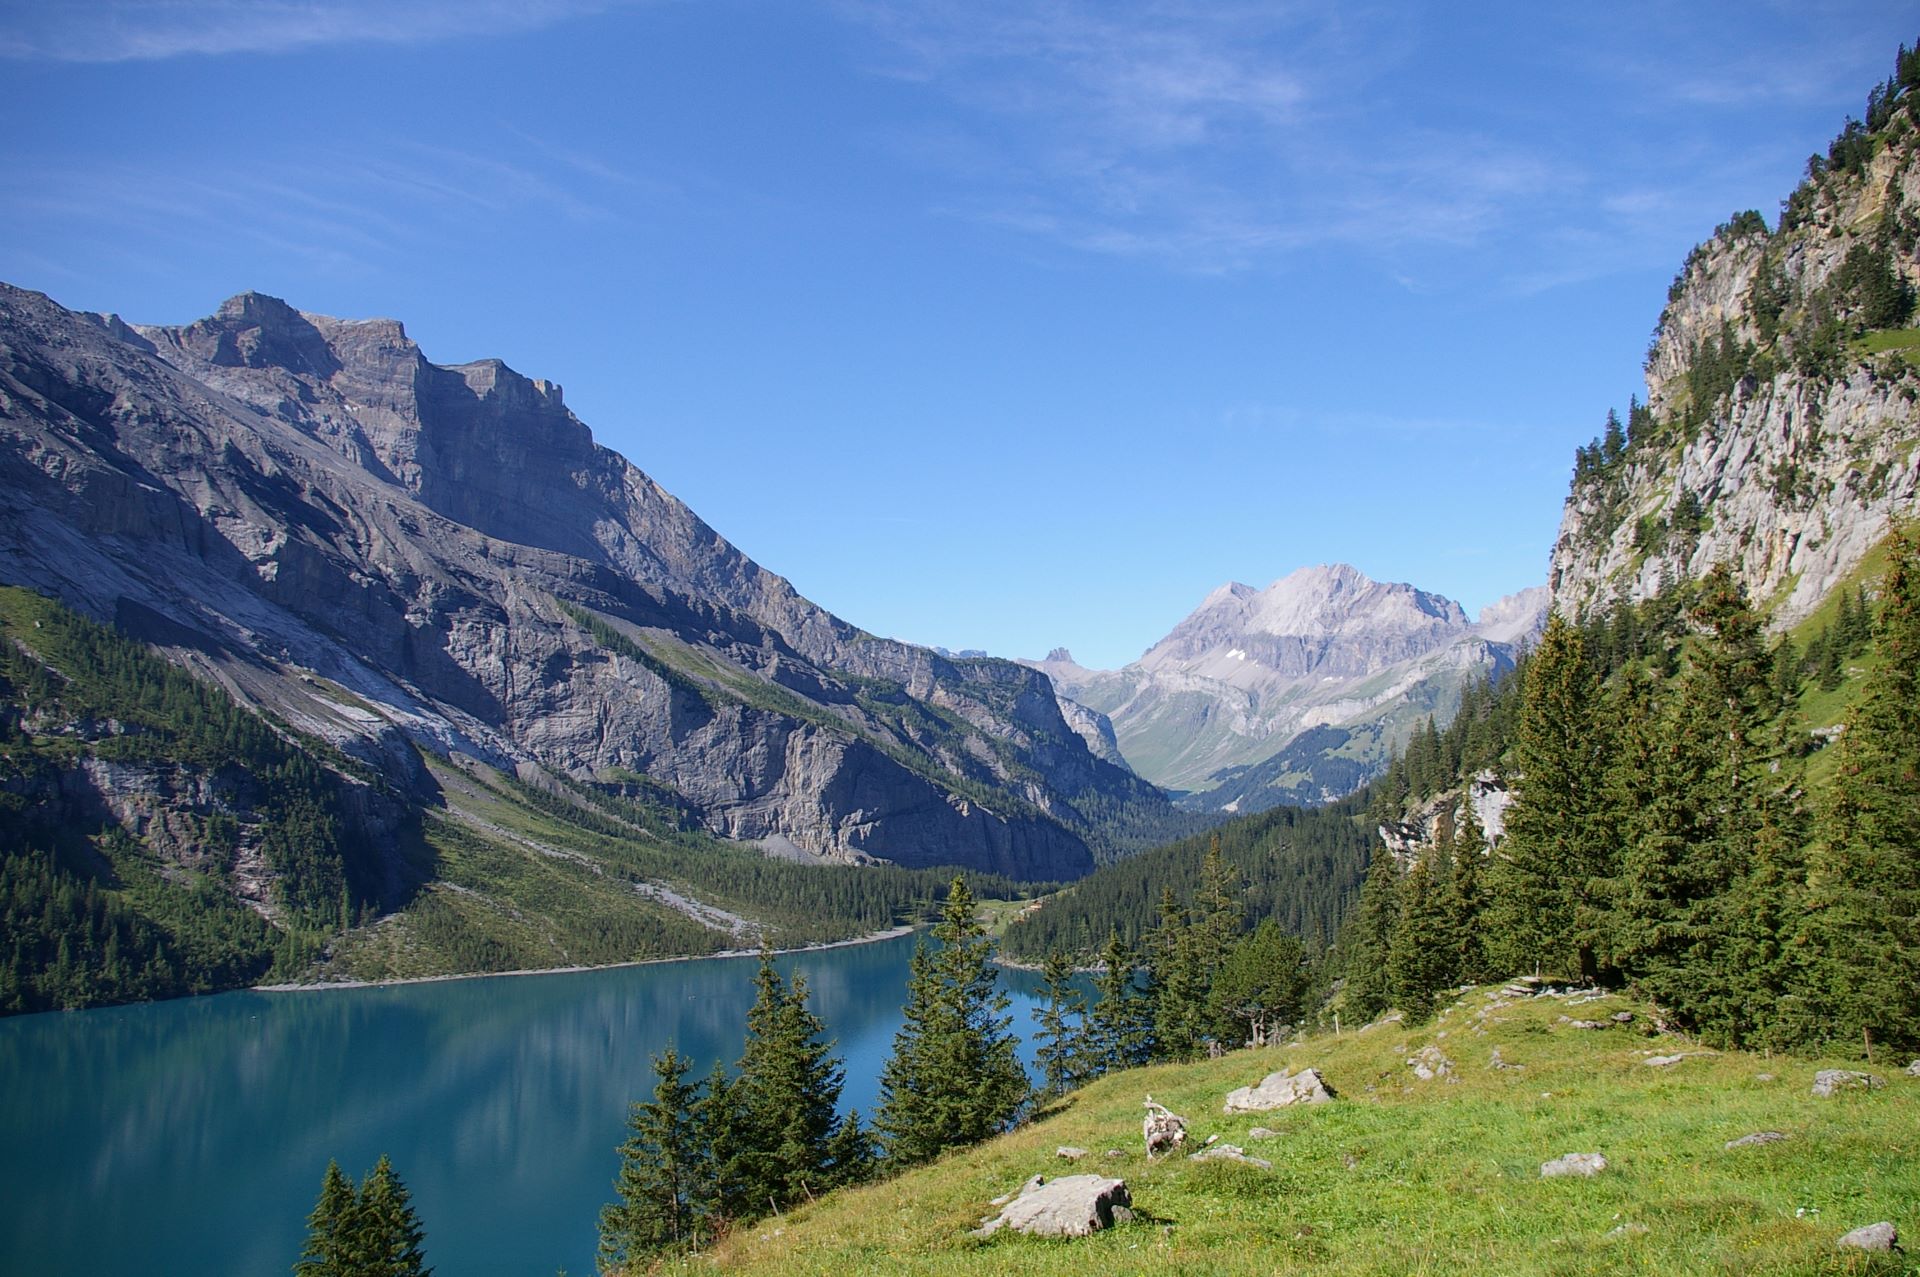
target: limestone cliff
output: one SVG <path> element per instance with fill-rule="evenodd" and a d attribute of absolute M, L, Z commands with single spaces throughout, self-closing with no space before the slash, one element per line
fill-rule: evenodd
<path fill-rule="evenodd" d="M 186 327 L 140 326 L 66 311 L 42 296 L 0 285 L 0 580 L 31 586 L 123 623 L 249 700 L 375 764 L 403 766 L 401 740 L 505 768 L 533 765 L 587 780 L 643 775 L 672 788 L 710 831 L 817 858 L 972 866 L 1035 879 L 1084 873 L 1118 813 L 1141 830 L 1169 811 L 1159 791 L 1088 751 L 1040 674 L 1007 661 L 956 658 L 868 635 L 804 599 L 787 581 L 752 562 L 627 460 L 596 444 L 553 384 L 524 377 L 495 360 L 446 367 L 429 362 L 397 322 L 332 320 L 250 293 Z"/>
<path fill-rule="evenodd" d="M 1881 92 L 1869 109 L 1871 127 L 1851 123 L 1785 204 L 1776 230 L 1755 213 L 1737 215 L 1694 251 L 1674 282 L 1647 355 L 1647 402 L 1581 452 L 1553 555 L 1550 581 L 1555 606 L 1575 616 L 1622 596 L 1636 601 L 1658 592 L 1663 581 L 1695 578 L 1725 560 L 1779 628 L 1803 619 L 1920 500 L 1920 332 L 1910 327 L 1920 268 L 1920 139 L 1910 93 Z"/>

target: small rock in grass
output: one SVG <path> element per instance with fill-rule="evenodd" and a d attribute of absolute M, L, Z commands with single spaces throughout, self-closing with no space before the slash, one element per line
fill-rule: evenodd
<path fill-rule="evenodd" d="M 1129 1156 L 1127 1151 L 1119 1148 L 1108 1149 L 1104 1155 L 1107 1160 L 1123 1159 Z"/>
<path fill-rule="evenodd" d="M 1279 1137 L 1280 1132 L 1264 1127 L 1254 1127 L 1248 1133 L 1248 1139 L 1270 1139 Z"/>
<path fill-rule="evenodd" d="M 1437 1077 L 1448 1077 L 1454 1072 L 1452 1062 L 1436 1046 L 1428 1045 L 1423 1047 L 1406 1060 L 1407 1066 L 1411 1068 L 1420 1080 L 1431 1080 Z"/>
<path fill-rule="evenodd" d="M 1083 1148 L 1068 1146 L 1061 1146 L 1056 1149 L 1056 1157 L 1071 1161 L 1077 1161 L 1085 1158 L 1089 1151 Z"/>
<path fill-rule="evenodd" d="M 1763 1072 L 1756 1075 L 1754 1081 L 1762 1083 L 1771 1082 L 1775 1080 L 1775 1075 L 1769 1072 Z"/>
<path fill-rule="evenodd" d="M 1891 1222 L 1884 1221 L 1854 1229 L 1837 1240 L 1836 1247 L 1885 1252 L 1898 1249 L 1898 1236 L 1896 1228 Z"/>
<path fill-rule="evenodd" d="M 1504 1059 L 1500 1048 L 1497 1044 L 1492 1049 L 1487 1067 L 1492 1070 L 1523 1069 L 1525 1065 L 1512 1063 Z"/>
<path fill-rule="evenodd" d="M 1920 1059 L 1915 1059 L 1905 1068 L 1905 1073 L 1909 1076 L 1920 1077 Z"/>
<path fill-rule="evenodd" d="M 1621 1011 L 1611 1015 L 1611 1020 L 1617 1024 L 1627 1024 L 1632 1022 L 1635 1018 L 1634 1013 L 1627 1011 Z"/>
<path fill-rule="evenodd" d="M 1668 1055 L 1650 1056 L 1643 1062 L 1650 1067 L 1669 1067 L 1682 1061 L 1688 1057 L 1685 1053 Z"/>
<path fill-rule="evenodd" d="M 1621 1239 L 1647 1235 L 1650 1231 L 1649 1227 L 1641 1223 L 1635 1222 L 1628 1222 L 1611 1229 L 1605 1236 L 1611 1239 Z"/>
<path fill-rule="evenodd" d="M 1727 1142 L 1724 1147 L 1728 1150 L 1764 1145 L 1783 1141 L 1789 1138 L 1784 1133 L 1773 1131 L 1760 1131 Z"/>
<path fill-rule="evenodd" d="M 1817 1097 L 1830 1097 L 1843 1091 L 1859 1089 L 1871 1090 L 1884 1086 L 1884 1079 L 1876 1075 L 1858 1071 L 1833 1069 L 1817 1071 L 1812 1087 L 1812 1094 Z"/>
<path fill-rule="evenodd" d="M 1542 1178 L 1569 1177 L 1591 1177 L 1607 1169 L 1608 1164 L 1604 1156 L 1598 1153 L 1570 1153 L 1541 1165 L 1540 1172 Z"/>
<path fill-rule="evenodd" d="M 1272 1163 L 1268 1160 L 1247 1155 L 1244 1150 L 1232 1144 L 1220 1143 L 1206 1148 L 1189 1156 L 1189 1160 L 1202 1162 L 1209 1161 L 1233 1161 L 1255 1166 L 1262 1169 L 1272 1169 Z"/>
<path fill-rule="evenodd" d="M 1599 1030 L 1608 1027 L 1608 1022 L 1592 1020 L 1569 1020 L 1569 1026 L 1579 1030 Z"/>
<path fill-rule="evenodd" d="M 1257 1085 L 1235 1089 L 1226 1098 L 1223 1110 L 1229 1113 L 1263 1111 L 1299 1104 L 1329 1103 L 1335 1095 L 1317 1070 L 1308 1068 L 1296 1075 L 1291 1075 L 1284 1069 L 1270 1074 Z"/>

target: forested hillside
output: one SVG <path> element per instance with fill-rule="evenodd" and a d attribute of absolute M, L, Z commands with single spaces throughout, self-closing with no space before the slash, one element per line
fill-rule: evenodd
<path fill-rule="evenodd" d="M 761 938 L 789 945 L 844 939 L 921 918 L 946 893 L 950 871 L 815 865 L 775 860 L 697 832 L 666 790 L 639 778 L 593 787 L 539 771 L 519 780 L 479 764 L 423 763 L 417 792 L 398 791 L 367 766 L 236 703 L 228 693 L 151 654 L 145 646 L 27 590 L 0 589 L 0 984 L 0 1014 L 170 997 L 278 980 L 414 976 L 605 963 L 739 947 Z M 1000 878 L 976 875 L 978 888 L 1012 896 L 1022 889 Z"/>

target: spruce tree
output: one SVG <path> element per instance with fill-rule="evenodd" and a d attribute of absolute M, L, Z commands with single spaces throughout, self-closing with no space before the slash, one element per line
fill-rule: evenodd
<path fill-rule="evenodd" d="M 1439 993 L 1455 983 L 1456 944 L 1446 890 L 1453 876 L 1451 831 L 1446 829 L 1419 858 L 1400 884 L 1400 908 L 1391 936 L 1388 967 L 1394 1000 L 1405 1012 L 1410 1023 L 1421 1023 L 1433 1017 Z"/>
<path fill-rule="evenodd" d="M 352 1183 L 340 1170 L 336 1162 L 330 1161 L 326 1169 L 319 1198 L 307 1221 L 309 1234 L 300 1260 L 293 1269 L 301 1277 L 349 1277 L 358 1272 L 361 1258 L 356 1247 L 356 1194 Z"/>
<path fill-rule="evenodd" d="M 365 1257 L 363 1266 L 355 1271 L 363 1277 L 425 1277 L 431 1270 L 424 1267 L 424 1232 L 411 1205 L 408 1190 L 393 1169 L 387 1156 L 383 1154 L 361 1185 L 356 1211 L 360 1253 Z"/>
<path fill-rule="evenodd" d="M 1102 966 L 1095 979 L 1096 999 L 1089 1015 L 1090 1052 L 1095 1074 L 1146 1064 L 1152 1053 L 1152 1006 L 1138 985 L 1137 961 L 1133 952 L 1121 939 L 1117 929 L 1111 928 L 1102 955 Z"/>
<path fill-rule="evenodd" d="M 730 1160 L 722 1175 L 741 1211 L 752 1216 L 801 1201 L 831 1179 L 832 1152 L 842 1124 L 837 1109 L 845 1072 L 823 1038 L 825 1026 L 807 1006 L 805 979 L 797 974 L 790 985 L 780 977 L 769 948 L 763 947 L 756 983 L 756 1000 L 748 1015 L 745 1045 L 729 1088 Z"/>
<path fill-rule="evenodd" d="M 1299 939 L 1283 931 L 1275 920 L 1267 918 L 1252 932 L 1239 939 L 1214 980 L 1211 992 L 1216 1020 L 1241 1026 L 1232 1041 L 1257 1047 L 1266 1045 L 1282 1028 L 1299 1022 L 1304 1016 L 1309 980 Z"/>
<path fill-rule="evenodd" d="M 940 923 L 932 930 L 936 945 L 919 944 L 912 957 L 903 1023 L 881 1077 L 881 1100 L 875 1123 L 889 1161 L 901 1167 L 929 1160 L 947 1149 L 977 1142 L 1002 1131 L 1017 1113 L 1028 1095 L 1028 1079 L 1017 1058 L 1007 995 L 999 990 L 992 962 L 993 944 L 977 918 L 974 899 L 963 877 L 953 879 Z"/>
<path fill-rule="evenodd" d="M 1354 1019 L 1363 1022 L 1377 1017 L 1392 1004 L 1392 982 L 1389 964 L 1392 947 L 1392 935 L 1399 916 L 1399 872 L 1394 854 L 1384 847 L 1375 849 L 1369 871 L 1353 913 L 1342 928 L 1338 944 L 1339 961 L 1345 977 L 1345 1008 Z"/>
<path fill-rule="evenodd" d="M 1476 983 L 1495 977 L 1488 967 L 1482 932 L 1486 902 L 1482 873 L 1486 849 L 1485 840 L 1469 801 L 1466 813 L 1454 842 L 1451 872 L 1444 889 L 1443 904 L 1451 937 L 1453 978 L 1460 982 Z"/>
<path fill-rule="evenodd" d="M 1073 968 L 1064 951 L 1056 949 L 1049 952 L 1042 967 L 1043 1001 L 1036 1014 L 1038 1025 L 1036 1060 L 1043 1072 L 1042 1093 L 1051 1096 L 1064 1095 L 1085 1080 L 1089 1073 L 1087 1012 L 1084 996 L 1072 985 Z"/>
<path fill-rule="evenodd" d="M 1615 848 L 1599 786 L 1610 747 L 1601 706 L 1601 687 L 1580 630 L 1555 613 L 1529 661 L 1522 690 L 1513 755 L 1517 798 L 1507 815 L 1506 835 L 1494 868 L 1496 958 L 1516 967 L 1572 971 L 1589 980 L 1597 976 L 1604 924 L 1605 883 L 1618 871 Z"/>
<path fill-rule="evenodd" d="M 1154 1053 L 1157 1058 L 1186 1061 L 1197 1054 L 1204 1035 L 1206 983 L 1196 950 L 1196 927 L 1188 909 L 1180 905 L 1170 885 L 1161 894 L 1158 926 L 1148 939 L 1149 994 L 1152 1004 Z"/>
<path fill-rule="evenodd" d="M 620 1148 L 621 1165 L 615 1184 L 618 1201 L 602 1207 L 598 1262 L 603 1271 L 642 1264 L 657 1255 L 694 1249 L 710 1235 L 713 1188 L 708 1136 L 698 1116 L 706 1096 L 704 1084 L 687 1082 L 691 1061 L 670 1048 L 651 1060 L 656 1082 L 651 1100 L 632 1104 L 628 1122 L 629 1137 Z"/>
<path fill-rule="evenodd" d="M 1839 769 L 1827 798 L 1810 873 L 1810 893 L 1822 946 L 1819 1001 L 1836 1038 L 1872 1042 L 1905 1052 L 1920 1049 L 1920 550 L 1913 528 L 1903 528 L 1890 537 L 1890 562 L 1881 586 L 1877 665 L 1872 668 L 1839 746 Z"/>

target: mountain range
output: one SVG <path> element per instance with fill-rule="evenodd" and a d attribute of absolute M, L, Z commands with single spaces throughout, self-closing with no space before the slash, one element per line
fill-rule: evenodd
<path fill-rule="evenodd" d="M 1539 586 L 1502 599 L 1471 621 L 1456 601 L 1404 584 L 1375 582 L 1348 564 L 1302 568 L 1260 590 L 1235 582 L 1221 586 L 1138 660 L 1115 672 L 1084 669 L 1062 648 L 1031 664 L 1049 674 L 1073 724 L 1098 752 L 1107 742 L 1143 777 L 1180 792 L 1181 804 L 1201 810 L 1255 811 L 1283 803 L 1322 803 L 1355 790 L 1384 766 L 1388 757 L 1429 714 L 1444 725 L 1468 680 L 1502 675 L 1544 622 L 1548 592 Z"/>
<path fill-rule="evenodd" d="M 67 310 L 38 294 L 0 285 L 0 581 L 40 590 L 157 646 L 297 732 L 322 739 L 432 803 L 438 798 L 419 757 L 474 760 L 527 781 L 544 776 L 662 795 L 707 832 L 796 858 L 964 866 L 1030 879 L 1065 879 L 1180 824 L 1159 790 L 1091 751 L 1065 721 L 1045 676 L 1010 661 L 948 655 L 869 634 L 818 607 L 740 552 L 637 467 L 595 442 L 553 383 L 523 376 L 494 359 L 446 367 L 430 362 L 395 320 L 334 320 L 252 293 L 187 326 L 148 326 Z"/>

